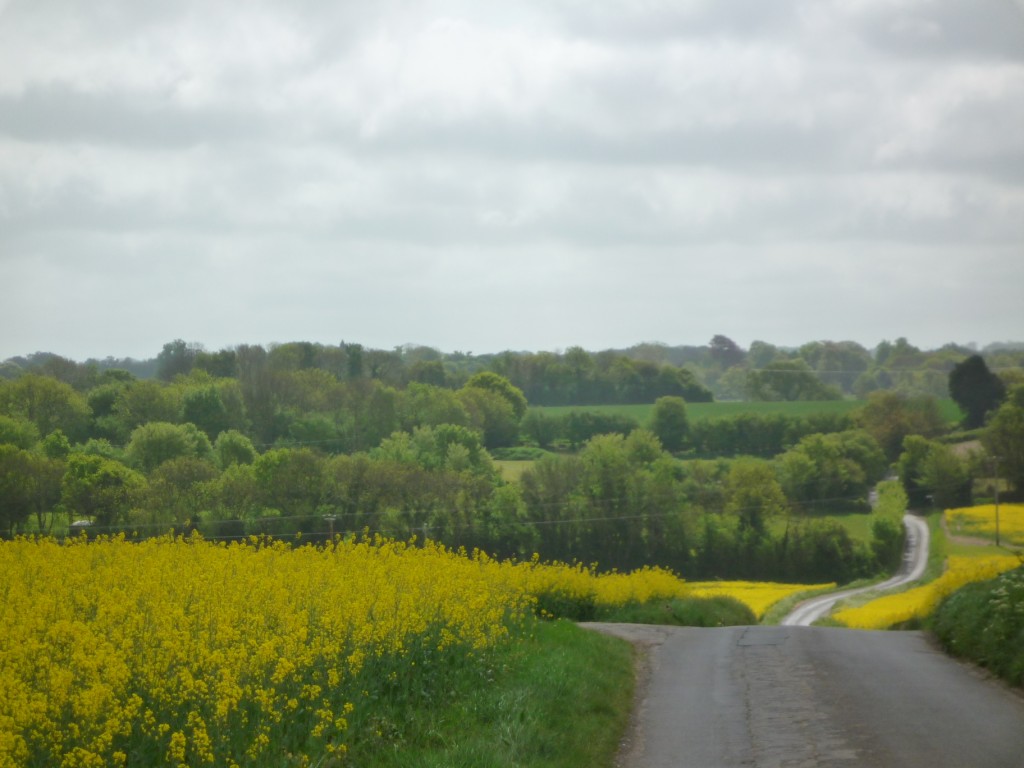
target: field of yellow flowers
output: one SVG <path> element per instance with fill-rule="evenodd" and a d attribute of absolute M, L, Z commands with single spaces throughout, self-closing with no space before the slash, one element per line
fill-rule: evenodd
<path fill-rule="evenodd" d="M 597 575 L 592 568 L 530 562 L 501 562 L 428 543 L 416 546 L 382 539 L 297 547 L 266 541 L 227 544 L 168 537 L 136 543 L 115 539 L 61 543 L 49 539 L 0 541 L 0 766 L 62 766 L 68 768 L 128 765 L 214 766 L 313 765 L 341 758 L 356 738 L 380 728 L 374 712 L 382 703 L 409 700 L 446 690 L 446 680 L 473 665 L 484 666 L 493 650 L 530 632 L 538 598 L 546 593 L 577 594 L 607 606 L 687 595 L 733 594 L 761 614 L 770 602 L 804 587 L 726 583 L 689 586 L 669 572 L 652 567 L 630 574 Z"/>
<path fill-rule="evenodd" d="M 982 557 L 950 557 L 945 573 L 937 579 L 925 585 L 897 594 L 878 598 L 861 606 L 844 609 L 833 614 L 832 618 L 851 628 L 862 629 L 883 629 L 914 620 L 921 620 L 932 614 L 941 601 L 946 597 L 967 584 L 987 580 L 1020 566 L 1021 559 L 1008 554 Z"/>
<path fill-rule="evenodd" d="M 948 530 L 954 534 L 970 536 L 982 536 L 993 540 L 996 532 L 996 523 L 995 506 L 990 504 L 947 510 L 945 514 Z M 1024 504 L 999 504 L 999 530 L 1001 542 L 1024 546 Z"/>

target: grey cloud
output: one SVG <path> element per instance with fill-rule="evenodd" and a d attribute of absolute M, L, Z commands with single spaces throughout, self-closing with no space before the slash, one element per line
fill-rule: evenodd
<path fill-rule="evenodd" d="M 91 142 L 137 148 L 188 147 L 205 143 L 244 139 L 252 140 L 261 134 L 263 139 L 272 139 L 265 116 L 255 111 L 242 112 L 212 107 L 192 109 L 175 104 L 171 95 L 148 92 L 110 92 L 86 93 L 64 84 L 29 86 L 21 94 L 0 94 L 0 133 L 23 140 L 51 142 Z"/>
<path fill-rule="evenodd" d="M 211 346 L 303 338 L 387 346 L 409 341 L 465 350 L 625 345 L 642 340 L 702 342 L 721 331 L 737 339 L 798 343 L 813 337 L 855 338 L 866 344 L 897 335 L 934 334 L 918 343 L 1011 337 L 1024 323 L 1019 297 L 1024 213 L 1024 70 L 1019 57 L 1019 5 L 918 0 L 841 2 L 526 2 L 499 7 L 466 0 L 408 3 L 262 2 L 228 9 L 199 2 L 159 5 L 108 0 L 82 7 L 38 0 L 6 5 L 0 30 L 0 283 L 18 288 L 0 308 L 0 325 L 14 330 L 0 357 L 43 348 L 78 356 L 98 323 L 112 335 L 87 353 L 153 355 L 168 338 L 192 338 Z M 951 318 L 948 307 L 969 304 L 971 317 Z M 968 302 L 994 281 L 990 303 Z"/>
<path fill-rule="evenodd" d="M 1024 60 L 1024 8 L 1010 0 L 919 0 L 900 7 L 878 5 L 860 20 L 863 38 L 869 43 L 895 57 L 918 56 L 932 58 L 954 55 L 982 59 L 1007 59 Z"/>

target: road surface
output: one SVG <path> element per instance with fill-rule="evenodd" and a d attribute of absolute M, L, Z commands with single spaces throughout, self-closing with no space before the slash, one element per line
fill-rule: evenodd
<path fill-rule="evenodd" d="M 620 768 L 1021 768 L 1024 764 L 1024 698 L 933 648 L 920 632 L 877 632 L 800 626 L 707 628 L 590 624 L 592 628 L 623 637 L 646 649 L 633 724 L 620 755 Z"/>
<path fill-rule="evenodd" d="M 907 514 L 902 518 L 907 531 L 906 545 L 902 564 L 896 575 L 887 581 L 866 587 L 836 592 L 806 601 L 798 606 L 780 622 L 784 625 L 797 626 L 809 626 L 819 619 L 829 614 L 836 602 L 847 597 L 869 591 L 884 591 L 921 579 L 927 564 L 930 540 L 930 532 L 926 521 L 913 515 Z"/>
<path fill-rule="evenodd" d="M 899 574 L 882 584 L 830 594 L 801 603 L 778 627 L 740 627 L 712 629 L 620 624 L 583 625 L 630 640 L 642 649 L 638 699 L 629 735 L 620 753 L 619 768 L 1024 768 L 1024 697 L 932 647 L 920 632 L 871 632 L 809 626 L 830 611 L 837 600 L 862 591 L 890 589 L 921 578 L 927 561 L 930 532 L 924 520 L 907 514 L 908 544 Z"/>

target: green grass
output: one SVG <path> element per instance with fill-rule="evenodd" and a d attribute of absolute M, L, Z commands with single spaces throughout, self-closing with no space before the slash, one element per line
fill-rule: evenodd
<path fill-rule="evenodd" d="M 687 403 L 687 415 L 692 422 L 710 419 L 727 418 L 750 413 L 761 415 L 772 414 L 781 414 L 789 416 L 803 416 L 822 413 L 833 413 L 844 414 L 852 412 L 864 404 L 860 401 L 848 400 L 834 401 L 804 402 L 739 402 Z M 599 413 L 628 416 L 643 424 L 649 421 L 653 408 L 653 404 L 625 405 L 557 406 L 536 408 L 543 413 L 552 416 L 563 416 L 574 411 L 589 411 Z"/>
<path fill-rule="evenodd" d="M 569 622 L 539 622 L 532 637 L 515 642 L 493 665 L 486 680 L 469 677 L 442 699 L 406 715 L 402 723 L 383 722 L 380 742 L 361 745 L 349 755 L 348 764 L 381 768 L 417 767 L 530 768 L 611 768 L 632 707 L 634 684 L 632 647 L 625 641 L 584 630 Z"/>
<path fill-rule="evenodd" d="M 512 482 L 517 482 L 525 471 L 534 464 L 534 460 L 494 460 L 495 466 L 499 469 L 504 480 Z"/>
<path fill-rule="evenodd" d="M 604 622 L 669 625 L 707 627 L 757 625 L 757 617 L 749 607 L 734 598 L 726 596 L 705 598 L 688 598 L 650 601 L 597 611 L 596 620 Z"/>
<path fill-rule="evenodd" d="M 706 403 L 687 403 L 687 413 L 691 422 L 713 419 L 728 418 L 743 414 L 769 415 L 778 414 L 794 417 L 802 417 L 819 414 L 850 414 L 866 404 L 861 400 L 837 400 L 833 401 L 758 402 L 729 401 Z M 633 404 L 629 405 L 550 406 L 532 406 L 548 416 L 563 416 L 573 411 L 587 411 L 628 416 L 643 424 L 648 423 L 654 404 Z M 962 419 L 962 414 L 952 399 L 939 399 L 940 413 L 947 422 L 954 423 Z"/>
<path fill-rule="evenodd" d="M 788 520 L 783 517 L 773 518 L 768 525 L 773 535 L 780 536 L 785 532 L 787 524 L 794 525 L 804 520 L 811 522 L 826 521 L 836 523 L 845 528 L 852 539 L 866 542 L 870 542 L 873 536 L 870 524 L 876 519 L 871 513 L 853 513 L 827 514 L 814 514 L 802 519 L 792 518 Z"/>

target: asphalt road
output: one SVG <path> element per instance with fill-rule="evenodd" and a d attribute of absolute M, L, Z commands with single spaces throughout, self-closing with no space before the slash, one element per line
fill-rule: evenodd
<path fill-rule="evenodd" d="M 709 628 L 590 624 L 593 628 L 628 639 L 646 649 L 633 724 L 621 754 L 621 768 L 793 768 L 1024 768 L 1024 698 L 931 647 L 919 632 L 877 632 L 797 626 Z"/>
<path fill-rule="evenodd" d="M 907 532 L 905 551 L 900 569 L 895 576 L 881 583 L 866 587 L 836 592 L 803 602 L 781 621 L 782 625 L 807 626 L 830 613 L 837 602 L 844 598 L 867 591 L 883 591 L 895 588 L 920 579 L 927 565 L 930 542 L 930 533 L 926 520 L 907 513 L 903 519 Z"/>

